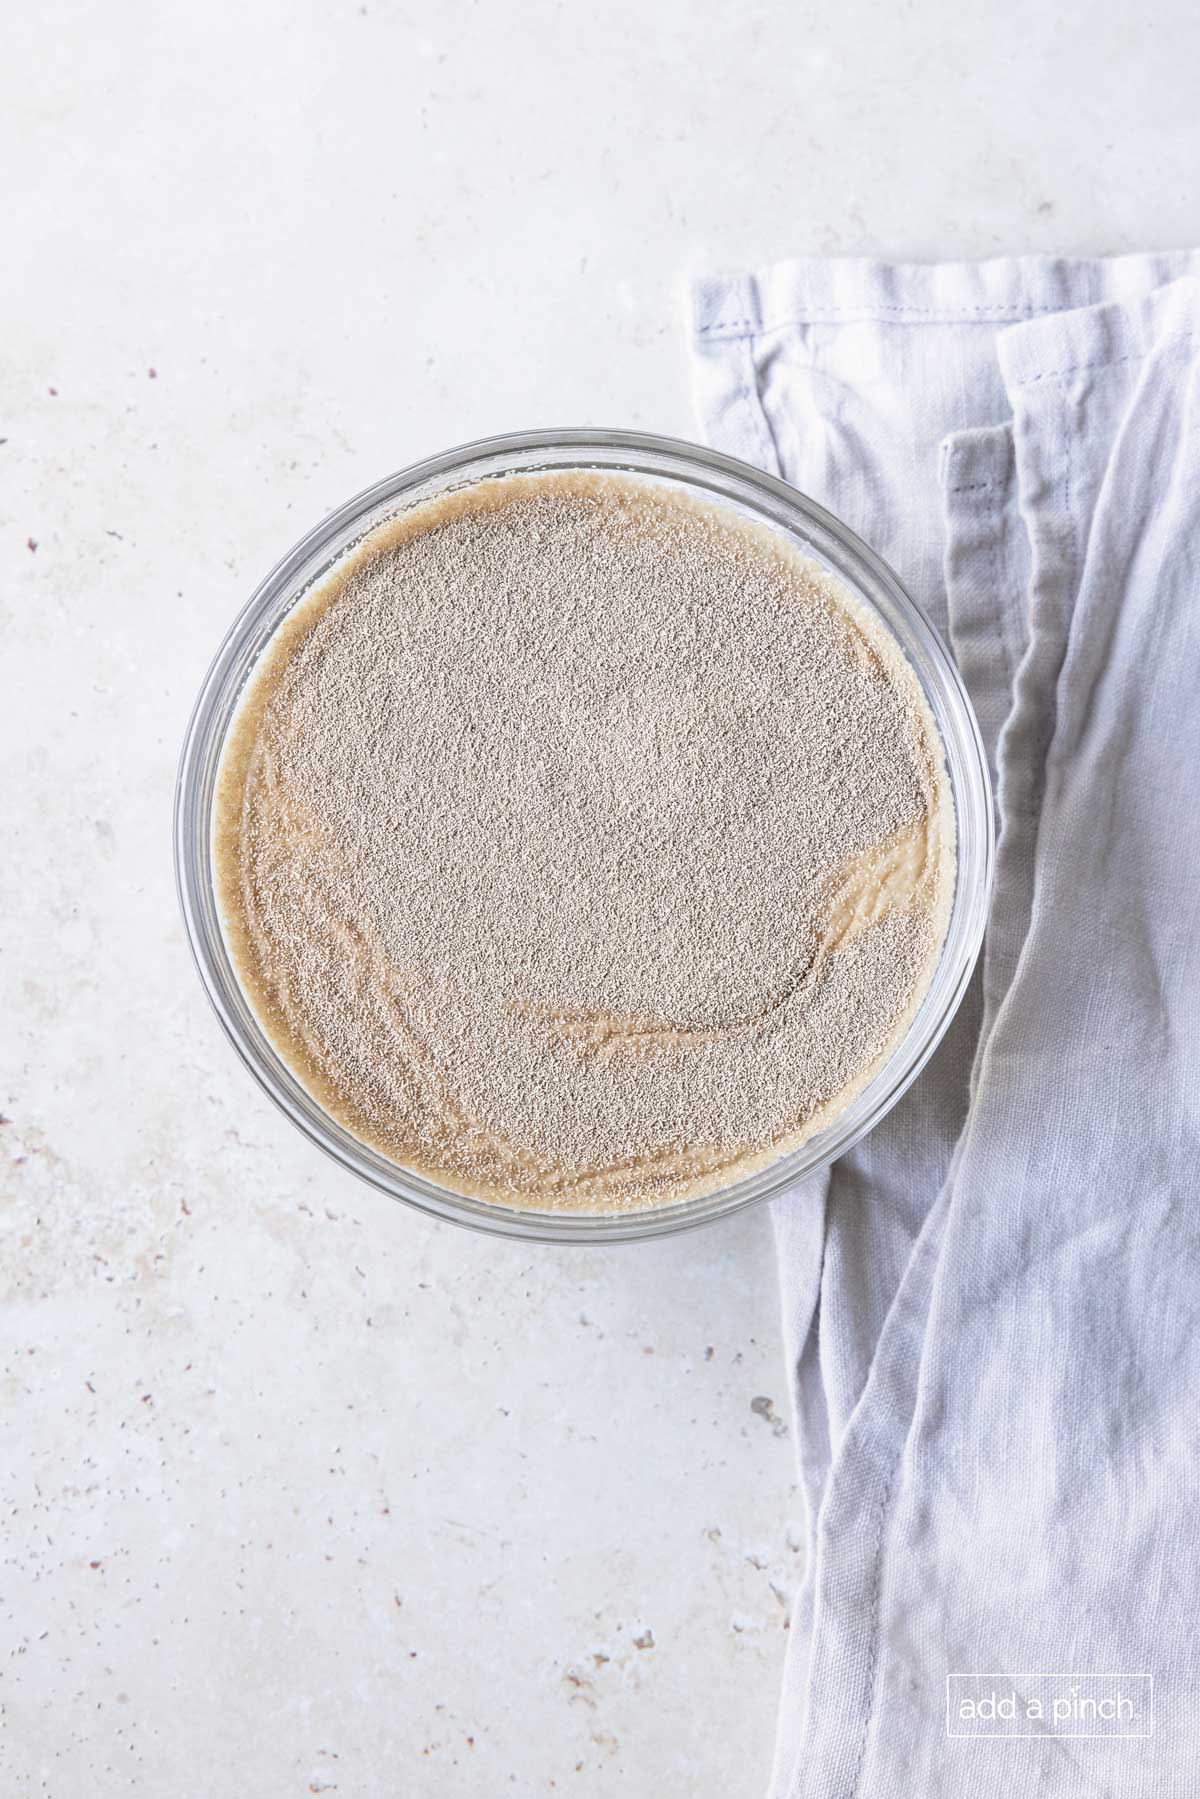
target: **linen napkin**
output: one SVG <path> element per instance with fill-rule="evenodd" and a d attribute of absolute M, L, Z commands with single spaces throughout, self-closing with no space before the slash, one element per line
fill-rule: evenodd
<path fill-rule="evenodd" d="M 1200 1791 L 1200 954 L 1200 263 L 1196 254 L 1076 261 L 1022 259 L 925 267 L 806 260 L 695 287 L 692 342 L 698 404 L 711 442 L 781 475 L 831 508 L 889 560 L 948 637 L 972 696 L 996 779 L 1000 833 L 996 889 L 981 972 L 940 1052 L 903 1101 L 853 1153 L 776 1204 L 775 1224 L 809 1553 L 790 1635 L 771 1792 L 787 1796 L 1094 1795 L 1167 1799 Z"/>

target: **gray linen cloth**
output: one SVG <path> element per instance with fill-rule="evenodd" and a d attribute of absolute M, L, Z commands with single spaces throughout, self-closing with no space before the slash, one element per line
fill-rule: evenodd
<path fill-rule="evenodd" d="M 999 801 L 997 883 L 982 965 L 967 1003 L 927 1072 L 877 1130 L 826 1175 L 803 1183 L 774 1207 L 782 1301 L 808 1531 L 808 1568 L 792 1619 L 772 1786 L 775 1796 L 1191 1799 L 1200 1789 L 1200 287 L 1200 255 L 1185 253 L 1084 261 L 1018 259 L 959 266 L 803 260 L 694 288 L 692 342 L 697 401 L 710 442 L 780 475 L 831 508 L 890 561 L 950 640 L 985 735 Z"/>

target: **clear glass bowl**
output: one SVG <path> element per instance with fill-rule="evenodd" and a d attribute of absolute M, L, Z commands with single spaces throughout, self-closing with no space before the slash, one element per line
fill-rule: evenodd
<path fill-rule="evenodd" d="M 503 1235 L 541 1241 L 602 1243 L 656 1237 L 722 1217 L 774 1194 L 843 1153 L 885 1116 L 928 1061 L 962 999 L 982 941 L 993 867 L 993 818 L 986 759 L 969 701 L 945 645 L 891 570 L 834 516 L 779 480 L 733 459 L 685 442 L 616 431 L 563 430 L 506 435 L 463 446 L 394 474 L 347 503 L 309 533 L 268 575 L 230 629 L 204 681 L 188 728 L 178 776 L 175 813 L 176 870 L 183 918 L 201 978 L 226 1034 L 259 1084 L 305 1134 L 344 1167 L 385 1192 L 439 1217 Z M 565 468 L 619 471 L 656 479 L 729 505 L 777 530 L 838 575 L 889 627 L 921 682 L 941 735 L 955 818 L 956 880 L 949 922 L 933 979 L 904 1036 L 871 1082 L 828 1127 L 763 1169 L 708 1195 L 632 1213 L 589 1215 L 524 1210 L 463 1197 L 397 1165 L 348 1133 L 303 1087 L 270 1045 L 242 992 L 224 942 L 214 895 L 211 824 L 215 780 L 226 733 L 260 654 L 292 606 L 374 527 L 414 504 L 484 477 Z"/>

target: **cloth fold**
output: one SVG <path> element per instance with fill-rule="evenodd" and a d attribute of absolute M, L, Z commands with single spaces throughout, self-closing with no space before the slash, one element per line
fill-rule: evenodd
<path fill-rule="evenodd" d="M 930 1068 L 868 1140 L 775 1206 L 783 1314 L 809 1529 L 808 1571 L 793 1614 L 773 1782 L 775 1795 L 1114 1795 L 1169 1799 L 1196 1791 L 1200 1769 L 1200 1561 L 1195 1552 L 1200 1346 L 1200 960 L 1190 953 L 1200 910 L 1195 694 L 1200 652 L 1200 515 L 1197 511 L 1200 257 L 1188 253 L 1079 262 L 1024 259 L 929 267 L 800 260 L 755 276 L 702 282 L 693 296 L 696 396 L 710 441 L 772 470 L 832 508 L 892 563 L 949 638 L 975 705 L 995 776 L 1000 826 L 996 892 L 981 974 Z M 978 1675 L 1027 1696 L 1032 1674 L 1092 1680 L 1154 1676 L 1152 1735 L 1065 1734 L 1048 1723 L 1007 1743 L 956 1716 L 951 1676 Z"/>

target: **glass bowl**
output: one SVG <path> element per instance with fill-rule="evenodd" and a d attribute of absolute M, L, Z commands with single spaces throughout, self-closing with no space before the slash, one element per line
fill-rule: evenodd
<path fill-rule="evenodd" d="M 834 516 L 784 483 L 734 459 L 682 441 L 619 431 L 562 430 L 504 435 L 459 447 L 388 477 L 344 505 L 312 530 L 267 576 L 230 629 L 205 678 L 188 727 L 178 777 L 175 811 L 176 872 L 184 923 L 201 978 L 226 1034 L 261 1087 L 308 1137 L 343 1167 L 385 1192 L 433 1215 L 487 1231 L 535 1241 L 606 1243 L 656 1237 L 722 1217 L 774 1195 L 843 1153 L 886 1115 L 928 1061 L 963 997 L 982 940 L 993 866 L 993 814 L 985 754 L 969 701 L 945 645 L 891 570 Z M 398 1165 L 354 1137 L 319 1105 L 276 1053 L 259 1025 L 237 980 L 222 932 L 214 892 L 211 834 L 214 787 L 226 734 L 260 654 L 294 604 L 373 528 L 410 506 L 485 477 L 563 468 L 616 471 L 654 479 L 731 507 L 783 533 L 804 552 L 836 573 L 889 628 L 921 683 L 940 733 L 954 816 L 956 855 L 955 886 L 946 933 L 931 983 L 905 1034 L 874 1078 L 828 1126 L 772 1163 L 707 1195 L 639 1211 L 595 1215 L 527 1210 L 464 1197 Z"/>

